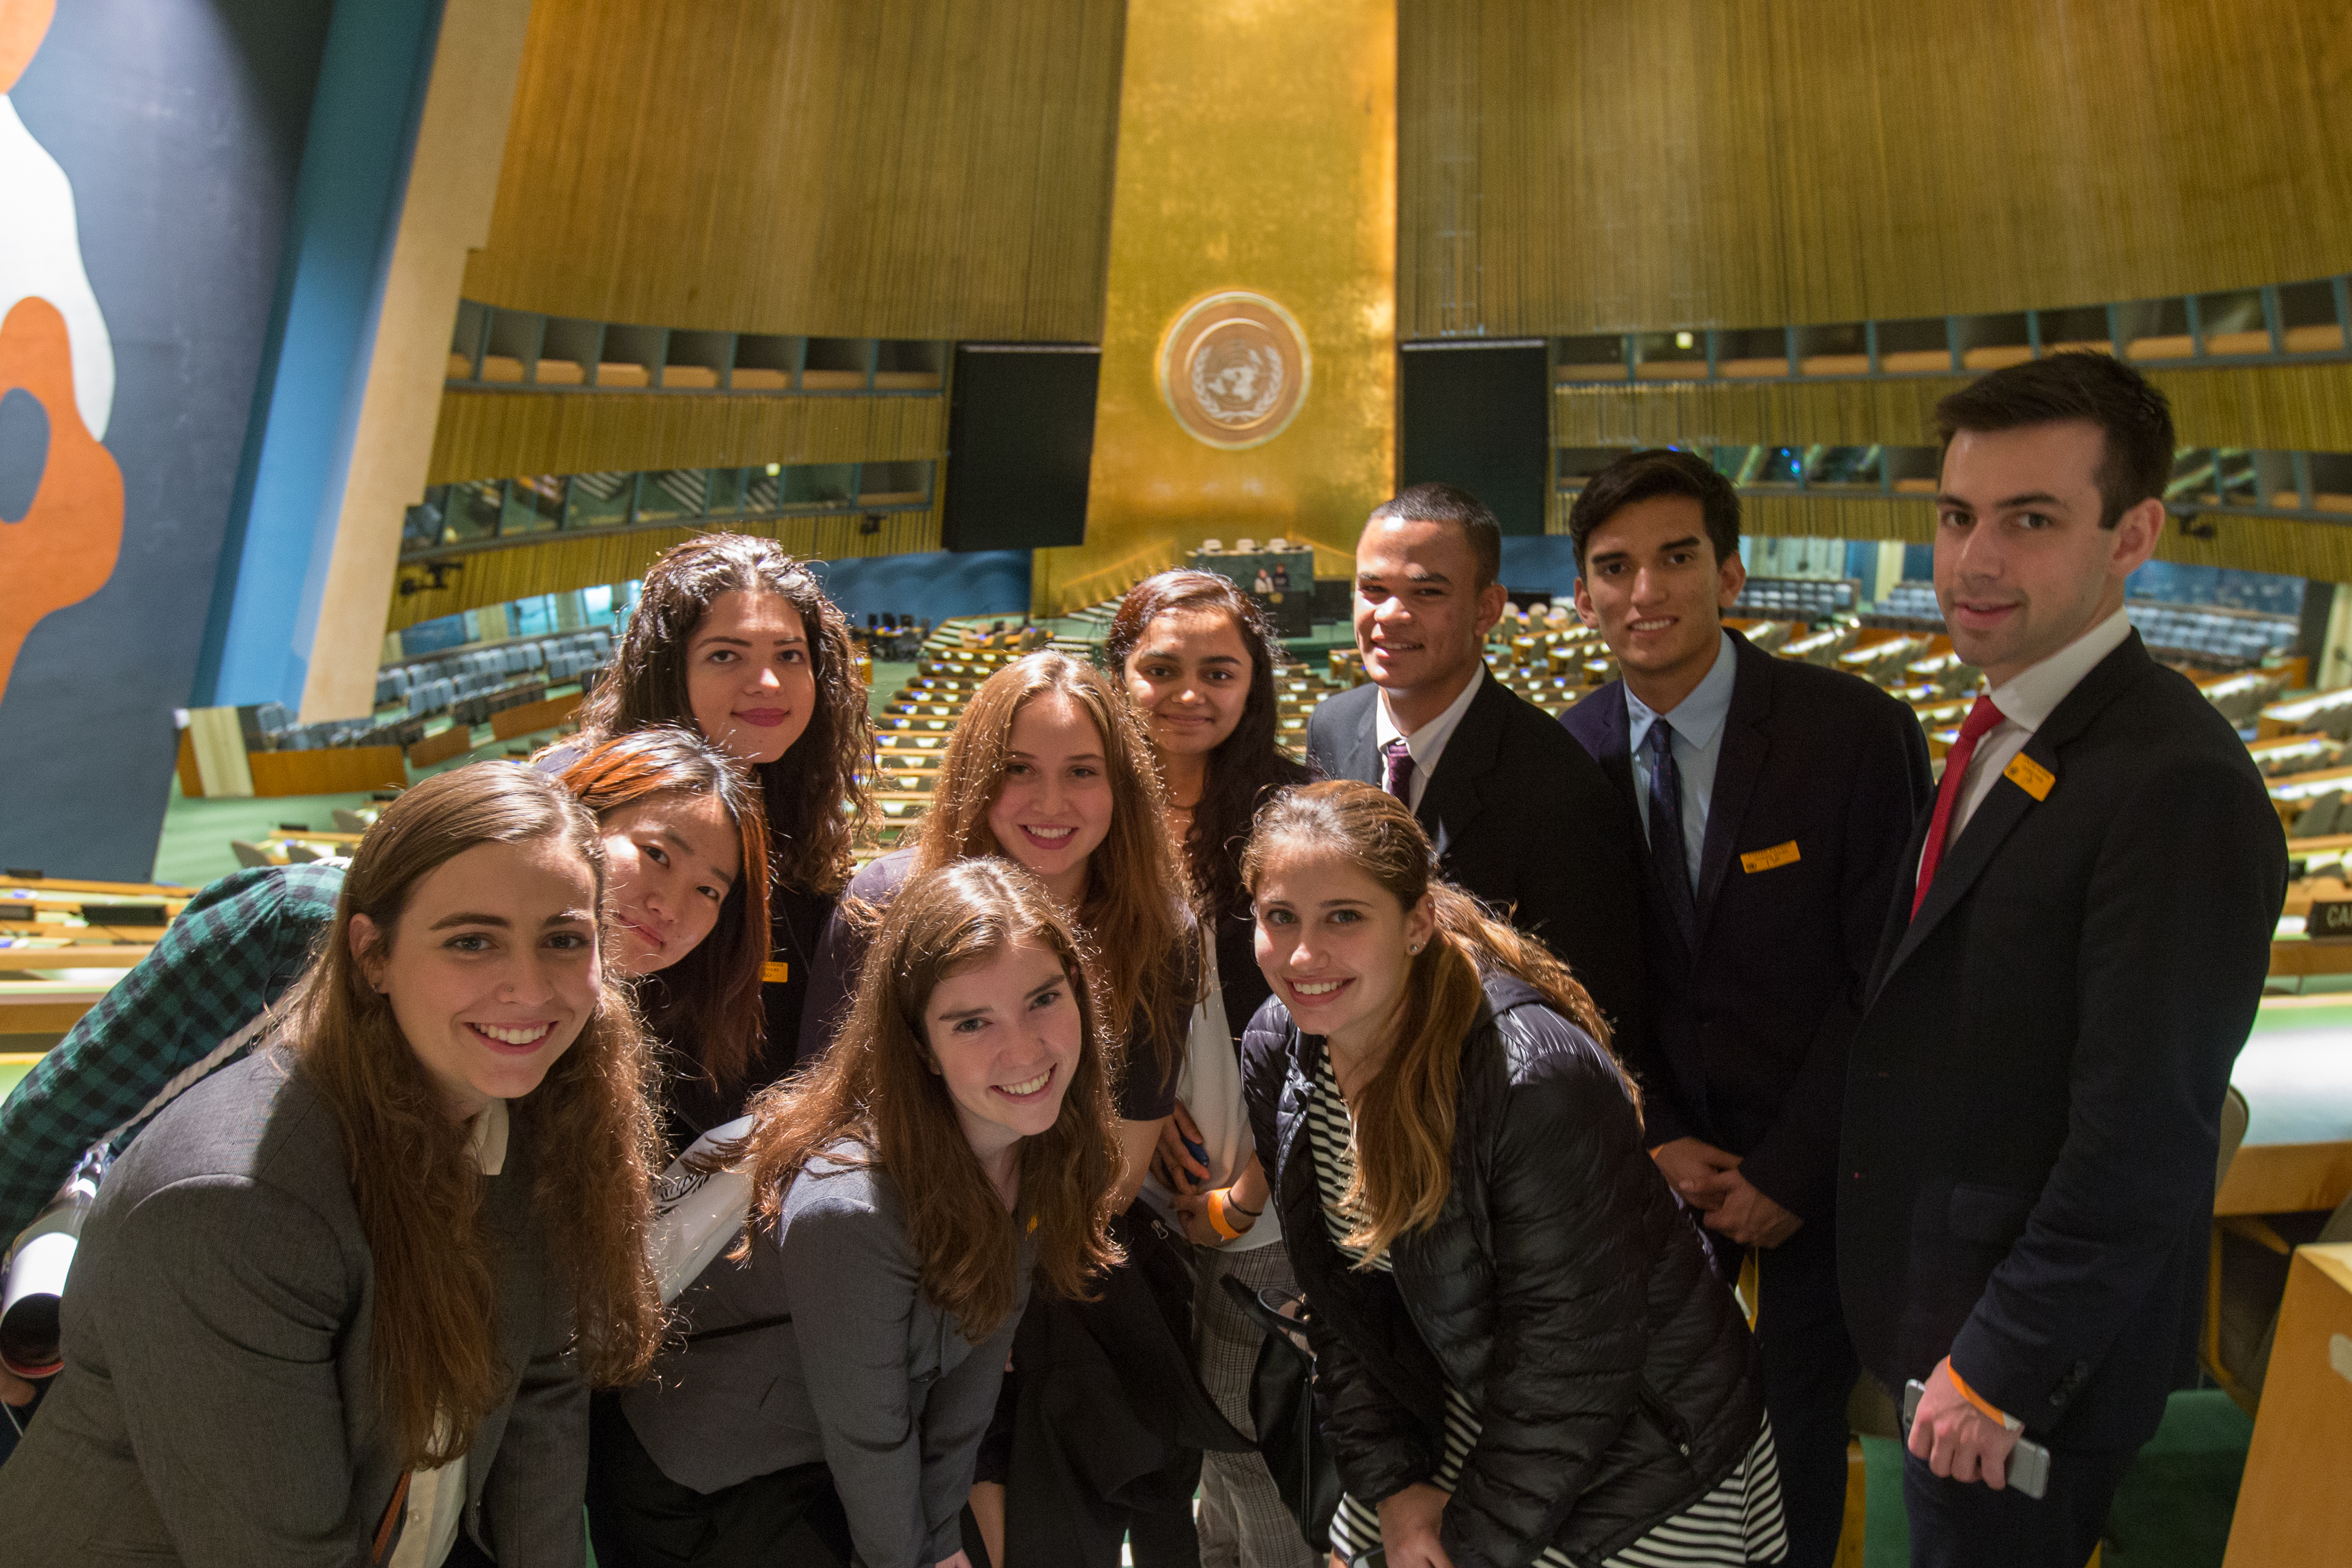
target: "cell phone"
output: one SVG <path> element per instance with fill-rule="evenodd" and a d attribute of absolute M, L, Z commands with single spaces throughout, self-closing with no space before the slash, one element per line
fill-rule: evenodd
<path fill-rule="evenodd" d="M 1184 1135 L 1180 1127 L 1179 1131 L 1180 1141 L 1186 1151 L 1200 1166 L 1205 1173 L 1212 1170 L 1204 1143 Z M 1193 1179 L 1186 1173 L 1188 1184 Z M 1209 1178 L 1205 1175 L 1199 1179 L 1204 1182 Z"/>
<path fill-rule="evenodd" d="M 2021 1436 L 2011 1450 L 2005 1474 L 2006 1485 L 2038 1501 L 2045 1495 L 2049 1477 L 2050 1455 L 2046 1447 Z M 1906 1443 L 1913 1420 L 1926 1391 L 1923 1382 L 1916 1379 L 1906 1382 L 1901 1414 L 1902 1435 Z"/>

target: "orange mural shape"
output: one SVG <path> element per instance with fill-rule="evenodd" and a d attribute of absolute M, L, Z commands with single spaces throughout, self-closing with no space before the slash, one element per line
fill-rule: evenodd
<path fill-rule="evenodd" d="M 0 94 L 10 90 L 43 40 L 54 16 L 56 0 L 0 0 Z"/>
<path fill-rule="evenodd" d="M 68 332 L 60 312 L 43 298 L 25 298 L 0 322 L 0 398 L 19 388 L 37 399 L 48 419 L 48 442 L 44 468 L 27 512 L 16 522 L 0 521 L 0 698 L 4 698 L 16 657 L 34 626 L 49 613 L 89 598 L 109 581 L 120 554 L 124 523 L 124 488 L 116 459 L 83 426 L 75 397 Z"/>

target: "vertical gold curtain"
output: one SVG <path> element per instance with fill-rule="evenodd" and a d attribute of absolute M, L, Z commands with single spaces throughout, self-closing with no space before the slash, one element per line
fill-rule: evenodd
<path fill-rule="evenodd" d="M 1130 0 L 1127 18 L 1100 378 L 1085 544 L 1036 552 L 1033 595 L 1041 612 L 1055 613 L 1122 592 L 1136 579 L 1179 561 L 1204 538 L 1291 536 L 1315 542 L 1321 573 L 1345 572 L 1365 514 L 1391 491 L 1395 469 L 1395 0 Z M 1180 424 L 1160 387 L 1162 339 L 1190 304 L 1223 290 L 1247 290 L 1272 300 L 1295 321 L 1311 360 L 1311 386 L 1288 426 L 1262 444 L 1234 450 L 1202 442 Z"/>

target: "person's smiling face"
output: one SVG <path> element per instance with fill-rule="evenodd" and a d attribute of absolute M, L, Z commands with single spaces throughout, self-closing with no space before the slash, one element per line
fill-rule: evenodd
<path fill-rule="evenodd" d="M 1630 503 L 1612 514 L 1588 537 L 1584 566 L 1574 589 L 1580 617 L 1598 629 L 1629 677 L 1675 687 L 1675 701 L 1705 676 L 1719 651 L 1721 615 L 1737 598 L 1746 578 L 1738 555 L 1719 563 L 1706 533 L 1702 503 L 1694 497 L 1667 493 Z"/>
<path fill-rule="evenodd" d="M 1402 996 L 1413 949 L 1426 943 L 1434 929 L 1434 914 L 1426 898 L 1409 910 L 1370 876 L 1338 851 L 1306 846 L 1276 851 L 1267 858 L 1254 893 L 1256 957 L 1267 982 L 1304 1033 L 1328 1037 L 1338 1048 L 1359 1055 L 1380 1046 Z"/>
<path fill-rule="evenodd" d="M 614 969 L 632 979 L 664 969 L 682 959 L 710 933 L 741 868 L 740 833 L 717 795 L 671 791 L 605 813 L 599 825 L 606 857 L 607 910 L 620 938 L 614 955 Z"/>
<path fill-rule="evenodd" d="M 1002 852 L 1036 874 L 1065 908 L 1076 909 L 1086 892 L 1087 858 L 1108 835 L 1114 798 L 1107 770 L 1104 741 L 1090 715 L 1066 694 L 1050 689 L 1024 703 L 1010 728 L 1004 776 L 985 816 L 991 832 Z"/>
<path fill-rule="evenodd" d="M 963 1131 L 984 1164 L 1024 1137 L 1038 1136 L 1054 1127 L 1082 1046 L 1082 1016 L 1068 977 L 1053 951 L 1033 941 L 1022 940 L 971 966 L 940 979 L 924 1007 L 924 1030 L 933 1067 L 944 1082 Z"/>
<path fill-rule="evenodd" d="M 688 706 L 705 738 L 740 762 L 759 764 L 778 761 L 805 731 L 816 702 L 815 681 L 806 628 L 800 612 L 779 594 L 731 590 L 716 596 L 687 641 Z"/>
<path fill-rule="evenodd" d="M 2106 438 L 2094 423 L 2070 419 L 1994 432 L 1958 431 L 1943 455 L 1934 572 L 1937 595 L 1957 653 L 1997 686 L 2056 652 L 2122 605 L 2127 576 L 2152 555 L 2165 518 L 2161 500 L 2145 500 L 2124 514 L 2114 530 L 2100 526 L 2105 503 L 2096 481 Z"/>
<path fill-rule="evenodd" d="M 1464 527 L 1451 522 L 1379 518 L 1367 524 L 1357 547 L 1354 629 L 1368 677 L 1388 693 L 1402 717 L 1409 707 L 1415 725 L 1435 716 L 1476 670 L 1486 636 L 1499 619 L 1508 596 L 1499 583 L 1477 585 L 1477 559 Z"/>
<path fill-rule="evenodd" d="M 1121 672 L 1129 694 L 1153 745 L 1164 753 L 1205 754 L 1231 737 L 1245 709 L 1254 668 L 1250 651 L 1230 614 L 1201 605 L 1166 611 L 1151 618 Z"/>
<path fill-rule="evenodd" d="M 404 911 L 388 933 L 362 914 L 349 922 L 349 942 L 367 981 L 388 1000 L 400 1030 L 454 1119 L 470 1119 L 492 1099 L 515 1100 L 534 1090 L 595 1012 L 600 986 L 595 879 L 589 863 L 555 835 L 521 842 L 480 844 L 461 852 L 417 880 Z"/>

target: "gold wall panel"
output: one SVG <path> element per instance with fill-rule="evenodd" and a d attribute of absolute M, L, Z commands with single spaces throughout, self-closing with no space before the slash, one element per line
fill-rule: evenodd
<path fill-rule="evenodd" d="M 1571 384 L 1555 390 L 1554 438 L 1562 447 L 1631 445 L 1933 445 L 1935 403 L 1973 378 L 1932 376 L 1895 380 L 1685 384 Z M 2155 371 L 2148 377 L 2171 400 L 2179 444 L 2189 447 L 2236 447 L 2282 450 L 2352 451 L 2352 362 L 2298 365 L 2256 365 Z"/>
<path fill-rule="evenodd" d="M 2326 277 L 2352 258 L 2352 121 L 2342 110 L 2352 66 L 2352 9 L 2338 0 L 1985 0 L 1925 7 L 1906 0 L 1401 0 L 1401 309 L 1404 335 L 1593 331 L 1705 325 L 1748 327 L 2059 307 Z"/>
<path fill-rule="evenodd" d="M 562 536 L 541 543 L 481 551 L 457 558 L 463 568 L 448 574 L 446 587 L 393 595 L 385 630 L 395 631 L 438 617 L 534 595 L 636 579 L 667 548 L 705 532 L 735 531 L 779 540 L 789 552 L 804 559 L 822 560 L 936 551 L 941 548 L 940 518 L 936 503 L 930 511 L 886 514 L 878 533 L 861 534 L 855 514 L 737 522 L 717 520 L 689 526 Z M 423 580 L 424 573 L 411 566 L 399 574 L 404 580 Z"/>
<path fill-rule="evenodd" d="M 500 306 L 582 318 L 719 330 L 848 336 L 1093 341 L 1098 332 L 1124 5 L 1107 0 L 536 0 L 490 242 L 467 270 L 467 297 Z"/>
<path fill-rule="evenodd" d="M 872 398 L 449 391 L 443 395 L 427 483 L 547 474 L 806 463 L 935 459 L 945 455 L 948 403 L 944 396 Z"/>
<path fill-rule="evenodd" d="M 1391 492 L 1395 469 L 1395 0 L 1132 0 L 1128 10 L 1108 286 L 1086 543 L 1035 552 L 1032 597 L 1047 614 L 1101 599 L 1180 558 L 1205 537 L 1293 535 L 1318 544 L 1318 572 L 1348 571 L 1364 517 Z M 1192 301 L 1227 289 L 1256 291 L 1295 318 L 1311 357 L 1312 387 L 1289 425 L 1272 439 L 1243 450 L 1214 447 L 1185 433 L 1157 384 L 1162 336 Z"/>
<path fill-rule="evenodd" d="M 1814 492 L 1784 496 L 1741 495 L 1742 534 L 1756 537 L 1806 537 L 1932 543 L 1935 528 L 1934 507 L 1924 500 L 1891 500 L 1872 496 L 1841 497 Z M 1555 490 L 1546 532 L 1565 536 L 1574 495 Z"/>

